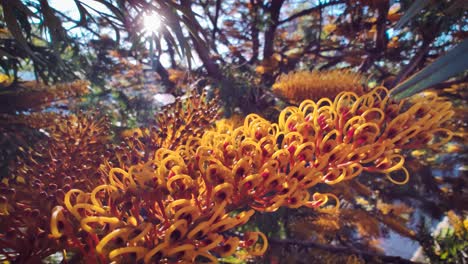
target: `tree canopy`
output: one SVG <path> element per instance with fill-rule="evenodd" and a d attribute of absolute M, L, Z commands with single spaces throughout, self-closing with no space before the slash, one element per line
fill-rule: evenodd
<path fill-rule="evenodd" d="M 153 42 L 158 65 L 157 70 L 161 77 L 167 79 L 169 68 L 200 69 L 213 79 L 226 79 L 226 68 L 236 68 L 262 75 L 262 80 L 270 83 L 281 73 L 301 69 L 351 68 L 370 75 L 378 82 L 387 81 L 392 87 L 449 50 L 466 37 L 466 4 L 461 1 L 418 1 L 416 13 L 406 13 L 413 1 L 229 1 L 108 1 L 104 0 L 88 1 L 69 1 L 69 10 L 58 10 L 46 1 L 4 0 L 2 4 L 2 66 L 5 73 L 14 74 L 27 64 L 32 65 L 38 77 L 45 80 L 68 80 L 80 72 L 89 77 L 96 69 L 98 62 L 109 64 L 101 50 L 121 50 L 123 56 L 132 56 L 139 60 L 148 59 L 148 41 Z M 153 13 L 160 17 L 159 28 L 152 37 L 144 27 L 143 16 Z M 404 21 L 399 20 L 403 14 L 407 14 Z"/>

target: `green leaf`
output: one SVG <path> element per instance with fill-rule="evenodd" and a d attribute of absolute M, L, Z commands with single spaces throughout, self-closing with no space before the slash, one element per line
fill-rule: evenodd
<path fill-rule="evenodd" d="M 3 9 L 4 19 L 6 23 L 8 29 L 17 42 L 28 54 L 33 59 L 38 63 L 45 65 L 45 62 L 40 59 L 40 58 L 36 56 L 30 47 L 27 40 L 23 34 L 23 33 L 15 15 L 16 10 L 14 9 L 15 5 L 10 2 L 8 3 L 4 0 L 0 1 L 1 5 L 2 3 Z"/>
<path fill-rule="evenodd" d="M 87 18 L 89 14 L 87 11 L 81 4 L 78 0 L 74 0 L 76 6 L 79 12 L 80 16 L 80 20 L 78 24 L 84 26 L 88 25 L 87 24 Z"/>
<path fill-rule="evenodd" d="M 456 256 L 457 254 L 457 248 L 455 247 L 450 247 L 449 250 L 450 255 L 452 256 Z"/>
<path fill-rule="evenodd" d="M 463 72 L 468 69 L 468 39 L 466 39 L 454 48 L 441 57 L 436 60 L 426 67 L 395 87 L 391 92 L 392 97 L 398 100 L 408 97 L 431 86 Z"/>
<path fill-rule="evenodd" d="M 40 3 L 44 19 L 44 23 L 47 28 L 49 29 L 49 33 L 51 37 L 53 44 L 57 47 L 59 42 L 63 40 L 67 39 L 66 31 L 65 30 L 62 26 L 62 22 L 55 14 L 56 11 L 52 8 L 49 5 L 47 1 L 41 1 Z"/>
<path fill-rule="evenodd" d="M 407 23 L 423 9 L 430 3 L 430 0 L 416 0 L 405 13 L 396 24 L 394 29 L 397 30 L 404 26 Z"/>
<path fill-rule="evenodd" d="M 173 22 L 175 23 L 171 23 L 170 28 L 175 35 L 180 47 L 182 55 L 186 57 L 189 69 L 190 67 L 191 69 L 191 61 L 192 57 L 191 53 L 191 49 L 190 45 L 185 37 L 183 33 L 182 27 L 180 25 L 178 21 Z"/>
<path fill-rule="evenodd" d="M 175 39 L 173 37 L 169 32 L 165 33 L 164 34 L 164 38 L 166 41 L 166 42 L 170 43 L 175 50 L 179 57 L 179 58 L 183 59 L 183 57 Z"/>
<path fill-rule="evenodd" d="M 11 1 L 11 0 L 7 3 L 13 6 L 17 9 L 22 13 L 26 14 L 29 17 L 39 18 L 37 14 L 36 14 L 26 6 L 24 5 L 22 1 Z"/>

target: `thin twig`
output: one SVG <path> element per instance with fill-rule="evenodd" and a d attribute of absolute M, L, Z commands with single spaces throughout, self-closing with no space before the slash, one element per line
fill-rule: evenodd
<path fill-rule="evenodd" d="M 306 9 L 294 14 L 287 18 L 278 22 L 278 25 L 288 22 L 300 17 L 308 15 L 325 7 L 339 4 L 343 4 L 346 2 L 344 1 L 331 1 L 308 9 Z"/>
<path fill-rule="evenodd" d="M 408 64 L 407 66 L 402 69 L 395 79 L 393 84 L 392 87 L 396 86 L 399 83 L 403 80 L 409 75 L 410 75 L 419 63 L 421 59 L 425 56 L 430 48 L 430 42 L 424 41 L 419 51 Z"/>

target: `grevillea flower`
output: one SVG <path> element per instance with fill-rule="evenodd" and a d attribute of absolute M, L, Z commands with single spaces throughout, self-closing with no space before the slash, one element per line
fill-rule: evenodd
<path fill-rule="evenodd" d="M 163 108 L 163 110 L 155 116 L 155 124 L 149 128 L 143 128 L 133 129 L 130 135 L 126 135 L 121 144 L 114 149 L 116 155 L 110 161 L 125 169 L 134 164 L 143 163 L 147 162 L 152 159 L 156 150 L 163 148 L 174 150 L 180 145 L 184 145 L 191 137 L 200 137 L 207 128 L 211 127 L 221 114 L 218 95 L 216 94 L 207 101 L 207 95 L 204 91 L 200 96 L 194 88 L 185 99 L 177 98 L 175 102 Z M 107 161 L 107 169 L 113 167 Z"/>
<path fill-rule="evenodd" d="M 65 196 L 63 206 L 54 208 L 51 224 L 51 236 L 68 240 L 79 240 L 83 256 L 89 261 L 96 261 L 96 254 L 100 260 L 121 262 L 140 261 L 147 263 L 158 262 L 198 262 L 204 260 L 217 263 L 217 258 L 233 254 L 238 248 L 243 248 L 253 255 L 262 255 L 268 246 L 266 236 L 259 232 L 247 232 L 242 235 L 230 231 L 245 224 L 256 211 L 272 212 L 283 206 L 294 208 L 302 207 L 317 208 L 325 205 L 332 199 L 335 208 L 339 207 L 338 198 L 332 194 L 314 192 L 314 186 L 321 184 L 331 185 L 355 178 L 364 171 L 384 174 L 394 183 L 403 184 L 408 181 L 408 172 L 404 167 L 404 158 L 400 153 L 401 149 L 427 146 L 437 147 L 450 139 L 451 132 L 440 127 L 452 116 L 450 105 L 431 95 L 423 95 L 398 103 L 390 101 L 387 89 L 380 87 L 362 96 L 349 92 L 340 93 L 333 101 L 327 98 L 314 102 L 308 99 L 296 107 L 288 107 L 281 112 L 278 123 L 272 123 L 254 114 L 247 116 L 241 126 L 234 128 L 229 126 L 219 127 L 214 131 L 207 131 L 200 137 L 193 137 L 174 149 L 160 148 L 148 162 L 131 166 L 127 169 L 114 167 L 109 170 L 107 182 L 88 192 L 77 189 L 70 190 Z M 84 232 L 87 238 L 76 236 Z"/>
<path fill-rule="evenodd" d="M 302 71 L 281 75 L 273 86 L 273 92 L 278 95 L 293 103 L 299 103 L 302 101 L 307 99 L 318 100 L 322 98 L 334 99 L 340 92 L 353 92 L 359 95 L 363 94 L 363 79 L 361 75 L 345 70 L 320 71 Z"/>
<path fill-rule="evenodd" d="M 62 204 L 66 193 L 73 188 L 78 188 L 84 191 L 92 191 L 94 187 L 102 183 L 98 169 L 103 160 L 101 155 L 105 152 L 108 139 L 107 120 L 82 114 L 76 116 L 56 116 L 52 126 L 44 129 L 45 138 L 29 149 L 23 149 L 24 156 L 17 161 L 16 165 L 9 178 L 4 178 L 0 184 L 0 256 L 0 260 L 22 263 L 40 263 L 42 259 L 68 246 L 64 243 L 59 243 L 49 237 L 50 231 L 50 213 L 55 206 Z"/>

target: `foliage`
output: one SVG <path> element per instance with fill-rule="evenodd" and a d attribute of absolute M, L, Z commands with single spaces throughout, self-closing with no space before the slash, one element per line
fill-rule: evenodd
<path fill-rule="evenodd" d="M 448 225 L 438 228 L 432 236 L 424 223 L 420 225 L 422 237 L 421 238 L 424 251 L 430 259 L 432 263 L 462 263 L 466 256 L 467 242 L 468 229 L 466 217 L 460 217 L 453 211 L 448 211 L 447 215 Z"/>
<path fill-rule="evenodd" d="M 460 219 L 453 211 L 449 211 L 448 214 L 449 221 L 453 228 L 448 228 L 443 230 L 436 238 L 436 244 L 439 248 L 436 248 L 436 252 L 440 257 L 440 261 L 445 261 L 449 263 L 455 263 L 459 262 L 463 259 L 466 254 L 465 250 L 468 246 L 468 224 L 466 219 Z"/>
<path fill-rule="evenodd" d="M 80 0 L 74 1 L 79 20 L 49 5 L 46 1 L 5 1 L 1 1 L 3 10 L 2 29 L 5 37 L 0 39 L 2 54 L 8 58 L 2 65 L 6 74 L 14 74 L 31 60 L 36 75 L 45 80 L 68 80 L 79 72 L 84 73 L 94 83 L 103 84 L 116 63 L 107 58 L 107 51 L 119 49 L 124 55 L 142 61 L 156 72 L 163 80 L 168 81 L 168 68 L 184 68 L 184 61 L 190 68 L 194 52 L 200 60 L 198 73 L 204 73 L 227 90 L 233 88 L 228 84 L 236 80 L 234 74 L 226 74 L 222 69 L 226 63 L 243 72 L 257 68 L 257 74 L 251 74 L 268 87 L 281 74 L 300 69 L 317 70 L 339 67 L 351 68 L 362 73 L 370 73 L 377 83 L 387 82 L 394 87 L 413 73 L 427 66 L 439 54 L 445 53 L 466 36 L 466 7 L 460 0 L 442 1 L 428 5 L 428 1 L 392 1 L 361 1 L 351 2 L 338 0 L 313 2 L 299 4 L 282 0 L 269 1 L 157 1 L 96 1 L 92 4 Z M 151 35 L 142 28 L 144 14 L 155 12 L 161 17 L 160 30 Z M 170 66 L 160 60 L 164 56 L 169 56 Z M 149 41 L 154 48 L 149 55 L 146 45 Z M 439 71 L 441 81 L 450 76 Z M 260 90 L 259 98 L 265 92 Z M 399 67 L 401 62 L 407 66 Z M 464 67 L 456 70 L 463 71 Z M 239 101 L 238 106 L 244 105 Z M 68 55 L 61 55 L 65 51 Z"/>
<path fill-rule="evenodd" d="M 109 44 L 115 47 L 121 41 L 121 37 L 125 37 L 125 41 L 136 48 L 145 37 L 143 33 L 133 30 L 143 23 L 142 14 L 152 11 L 160 13 L 161 17 L 165 22 L 161 27 L 164 32 L 163 38 L 181 54 L 187 56 L 191 54 L 185 37 L 182 32 L 181 24 L 187 26 L 192 34 L 196 34 L 200 29 L 191 11 L 187 9 L 185 5 L 176 3 L 172 1 L 160 1 L 156 3 L 144 1 L 116 1 L 98 0 L 91 4 L 82 0 L 73 1 L 79 14 L 78 20 L 54 8 L 46 1 L 3 0 L 0 2 L 3 14 L 0 26 L 7 37 L 0 40 L 1 55 L 9 58 L 1 66 L 8 75 L 12 72 L 15 77 L 22 64 L 31 60 L 36 75 L 45 81 L 52 80 L 68 80 L 76 76 L 76 71 L 82 71 L 88 68 L 89 64 L 82 51 L 86 49 L 89 41 L 102 38 L 109 39 L 103 32 L 110 32 L 114 33 L 113 41 Z M 67 50 L 72 51 L 68 58 L 61 55 Z M 71 28 L 80 28 L 81 32 L 69 30 Z M 67 29 L 63 23 L 64 22 L 71 26 Z M 201 41 L 201 37 L 194 37 L 195 40 Z M 178 12 L 186 15 L 178 17 Z"/>
<path fill-rule="evenodd" d="M 432 63 L 423 70 L 419 72 L 406 81 L 395 87 L 393 94 L 395 98 L 401 98 L 409 96 L 429 87 L 457 74 L 461 73 L 468 68 L 467 57 L 464 55 L 468 53 L 468 40 L 465 40 L 452 50 Z"/>

